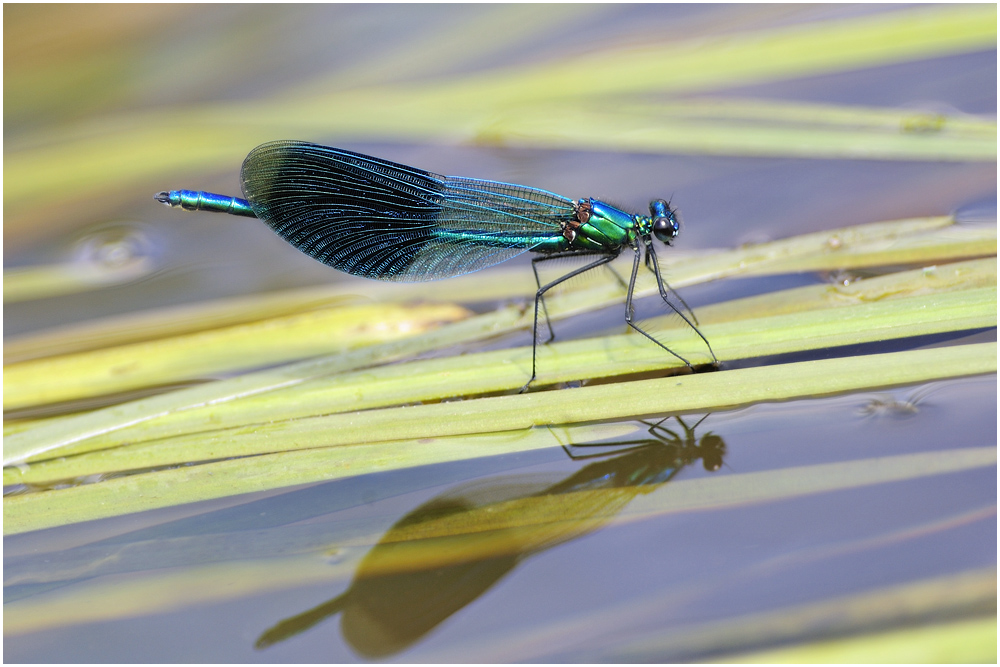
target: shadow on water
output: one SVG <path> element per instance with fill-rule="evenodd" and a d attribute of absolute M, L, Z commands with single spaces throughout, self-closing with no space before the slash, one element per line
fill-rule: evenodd
<path fill-rule="evenodd" d="M 327 602 L 275 624 L 258 638 L 255 648 L 262 649 L 287 640 L 340 613 L 343 637 L 361 656 L 376 659 L 395 654 L 412 645 L 452 615 L 476 599 L 528 557 L 597 530 L 640 494 L 647 494 L 673 479 L 681 470 L 700 459 L 706 471 L 714 472 L 722 466 L 726 448 L 722 438 L 708 431 L 698 439 L 694 433 L 705 417 L 690 427 L 678 415 L 675 429 L 665 427 L 666 418 L 656 423 L 647 422 L 649 438 L 563 445 L 572 460 L 594 460 L 567 478 L 557 481 L 507 476 L 488 478 L 458 486 L 413 510 L 390 528 L 359 564 L 349 590 Z"/>

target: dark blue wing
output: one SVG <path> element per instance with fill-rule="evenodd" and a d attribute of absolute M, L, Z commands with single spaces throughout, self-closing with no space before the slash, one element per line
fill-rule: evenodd
<path fill-rule="evenodd" d="M 492 181 L 443 176 L 357 153 L 303 142 L 281 141 L 260 145 L 247 156 L 241 171 L 242 189 L 255 214 L 295 247 L 324 263 L 351 274 L 383 280 L 426 281 L 469 273 L 504 261 L 562 233 L 560 223 L 574 218 L 573 201 L 546 191 Z"/>

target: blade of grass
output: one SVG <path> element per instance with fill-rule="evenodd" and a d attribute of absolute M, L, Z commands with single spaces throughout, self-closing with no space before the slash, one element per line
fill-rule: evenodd
<path fill-rule="evenodd" d="M 991 257 L 938 265 L 856 280 L 845 285 L 838 283 L 806 286 L 700 307 L 697 314 L 700 323 L 720 322 L 828 308 L 900 298 L 988 287 L 997 284 L 997 258 Z"/>
<path fill-rule="evenodd" d="M 706 325 L 703 329 L 726 359 L 737 359 L 930 334 L 989 327 L 996 325 L 996 287 L 950 293 L 925 295 L 831 309 Z M 265 431 L 273 426 L 275 420 L 302 417 L 301 409 L 317 408 L 320 414 L 453 396 L 511 390 L 521 385 L 530 365 L 530 347 L 447 359 L 441 359 L 353 374 L 333 381 L 312 397 L 291 397 L 296 406 L 291 415 L 281 415 L 282 401 L 268 407 L 253 403 L 231 406 L 235 428 L 249 428 L 272 416 L 271 424 L 260 427 Z M 627 334 L 555 344 L 539 350 L 540 383 L 605 377 L 679 366 L 680 362 L 636 336 Z M 61 456 L 137 442 L 176 433 L 168 423 L 163 430 L 140 428 L 98 435 L 59 450 Z M 662 332 L 663 341 L 688 358 L 708 362 L 704 348 L 684 329 L 675 329 Z M 33 465 L 26 474 L 5 469 L 5 481 L 53 479 L 51 469 L 71 465 L 70 461 Z M 132 465 L 138 467 L 262 452 L 257 450 L 223 453 L 207 439 L 208 452 L 189 451 L 185 458 Z M 228 420 L 213 409 L 202 420 L 201 425 L 215 431 Z M 61 478 L 106 471 L 101 469 L 59 474 Z M 181 457 L 179 448 L 169 450 Z M 198 415 L 193 415 L 196 430 Z"/>
<path fill-rule="evenodd" d="M 791 123 L 803 126 L 813 125 L 834 128 L 868 128 L 906 132 L 935 132 L 946 131 L 959 135 L 986 139 L 997 136 L 996 119 L 970 115 L 947 116 L 932 110 L 885 108 L 851 105 L 849 106 L 762 99 L 729 97 L 717 99 L 702 97 L 694 99 L 684 99 L 655 104 L 618 105 L 619 110 L 640 114 L 656 114 L 684 119 L 699 120 L 710 119 Z"/>
<path fill-rule="evenodd" d="M 450 305 L 419 305 L 368 304 L 316 310 L 152 341 L 130 344 L 108 349 L 4 365 L 4 410 L 127 391 L 138 388 L 214 376 L 219 374 L 336 352 L 411 335 L 468 317 L 471 313 L 466 309 Z"/>
<path fill-rule="evenodd" d="M 254 373 L 98 410 L 77 416 L 48 420 L 39 426 L 4 438 L 4 466 L 32 458 L 46 452 L 161 416 L 199 407 L 218 405 L 243 397 L 297 385 L 312 379 L 378 363 L 384 363 L 464 341 L 495 335 L 494 331 L 508 329 L 523 320 L 523 310 L 508 306 L 486 316 L 471 318 L 449 326 L 379 345 L 364 347 L 333 356 L 322 357 Z"/>
<path fill-rule="evenodd" d="M 321 585 L 348 579 L 353 561 L 333 563 L 311 555 L 292 558 L 211 564 L 153 575 L 139 581 L 119 582 L 117 586 L 105 586 L 103 582 L 78 584 L 71 590 L 60 590 L 61 599 L 35 598 L 10 602 L 5 631 L 11 636 L 80 624 L 113 620 L 185 609 L 197 604 L 236 599 L 250 595 L 283 590 L 295 585 Z M 91 597 L 89 604 L 81 604 L 80 594 Z M 228 590 L 228 597 L 220 597 L 219 585 Z"/>
<path fill-rule="evenodd" d="M 408 355 L 506 332 L 528 325 L 531 315 L 512 308 L 503 308 L 498 311 L 397 342 L 248 375 L 92 412 L 81 416 L 52 421 L 4 439 L 4 464 L 26 460 L 52 450 L 164 415 L 207 405 L 215 405 L 242 397 L 300 384 L 313 378 L 353 369 L 376 362 L 384 363 Z M 914 260 L 906 251 L 906 240 L 929 235 L 933 229 L 944 227 L 943 232 L 950 234 L 956 229 L 949 218 L 930 218 L 850 227 L 830 232 L 816 233 L 725 252 L 702 259 L 694 266 L 679 262 L 670 275 L 676 287 L 693 281 L 692 275 L 704 280 L 730 275 L 766 272 L 768 267 L 806 254 L 833 255 L 827 262 L 832 266 L 846 262 L 853 252 L 863 251 L 868 243 L 880 244 L 889 239 L 898 247 L 899 257 Z M 620 302 L 623 294 L 617 284 L 565 294 L 549 301 L 549 313 L 554 319 Z M 637 283 L 637 297 L 655 293 L 655 284 L 642 273 L 644 282 Z M 983 245 L 995 247 L 996 230 L 992 229 L 992 241 L 978 241 L 974 248 L 985 251 Z M 887 258 L 883 248 L 877 257 L 884 262 Z M 923 248 L 925 257 L 933 250 L 931 246 Z"/>
<path fill-rule="evenodd" d="M 319 447 L 519 430 L 544 425 L 633 418 L 664 413 L 711 412 L 766 401 L 786 400 L 996 372 L 996 343 L 988 343 L 816 361 L 588 387 L 567 391 L 527 394 L 399 408 L 379 409 L 209 432 L 120 447 L 27 466 L 25 470 L 5 468 L 5 484 L 18 483 L 18 476 L 63 479 L 112 471 L 131 470 L 197 461 Z M 253 467 L 256 459 L 234 462 L 236 466 Z"/>
<path fill-rule="evenodd" d="M 733 359 L 834 345 L 845 345 L 881 339 L 995 326 L 995 289 L 983 288 L 959 293 L 919 296 L 893 303 L 859 304 L 849 315 L 820 311 L 766 318 L 749 328 L 745 323 L 707 324 L 703 332 L 713 340 L 720 358 Z M 561 344 L 540 349 L 540 383 L 635 372 L 670 366 L 670 360 L 659 350 L 627 336 Z M 102 428 L 89 432 L 72 429 L 82 423 L 101 423 L 102 414 L 56 420 L 5 438 L 5 463 L 39 457 L 57 447 L 65 447 L 181 410 L 165 407 L 158 415 L 143 404 L 171 406 L 171 397 L 160 396 L 109 409 L 118 420 L 113 428 Z M 478 387 L 479 391 L 501 390 L 521 383 L 527 372 L 528 350 L 515 354 L 473 357 L 493 366 L 479 371 L 494 384 Z M 261 393 L 261 386 L 268 390 L 299 385 L 311 377 L 303 368 L 327 367 L 336 361 L 320 361 L 254 374 L 246 383 L 247 390 L 236 396 L 227 396 L 226 401 Z M 696 362 L 708 360 L 700 343 L 684 331 L 673 330 L 662 333 L 664 343 Z M 450 396 L 463 389 L 449 373 L 448 361 L 441 361 L 439 371 L 429 384 L 436 389 L 443 386 Z M 343 369 L 371 350 L 366 349 L 342 355 Z M 211 388 L 200 387 L 183 391 L 184 395 L 219 395 Z M 73 434 L 64 441 L 46 443 L 40 439 L 58 432 Z M 440 332 L 433 332 L 396 345 L 414 346 Z M 130 423 L 120 418 L 121 412 L 139 414 Z M 239 385 L 246 377 L 225 381 L 228 386 Z M 856 323 L 864 320 L 868 328 L 859 332 Z M 200 406 L 188 404 L 189 410 Z"/>
<path fill-rule="evenodd" d="M 552 660 L 571 661 L 583 658 L 620 663 L 713 660 L 725 661 L 725 656 L 757 647 L 769 647 L 792 641 L 872 632 L 874 628 L 893 628 L 970 615 L 993 615 L 996 604 L 996 568 L 983 568 L 877 588 L 859 593 L 713 621 L 687 623 L 666 632 L 661 630 L 634 638 L 634 633 L 622 633 L 622 623 L 639 623 L 642 619 L 662 615 L 666 609 L 675 610 L 677 602 L 672 597 L 630 601 L 629 608 L 611 609 L 604 607 L 597 613 L 580 614 L 563 622 L 543 627 L 534 632 L 520 632 L 515 643 L 507 635 L 497 635 L 490 643 L 477 642 L 476 654 L 480 659 L 502 662 Z M 468 655 L 468 646 L 453 646 L 450 650 L 422 654 L 420 658 L 429 662 L 451 662 L 457 656 Z M 521 646 L 522 653 L 511 648 Z"/>
<path fill-rule="evenodd" d="M 150 257 L 138 257 L 121 264 L 109 264 L 81 260 L 67 263 L 13 268 L 3 270 L 3 303 L 18 302 L 76 293 L 134 282 L 151 274 L 156 267 Z"/>
<path fill-rule="evenodd" d="M 883 266 L 929 265 L 968 258 L 996 256 L 996 226 L 957 226 L 949 216 L 896 221 L 849 227 L 814 233 L 697 256 L 681 258 L 668 264 L 666 276 L 674 288 L 726 277 L 771 275 L 785 273 L 849 269 Z M 586 303 L 599 303 L 603 306 L 620 301 L 624 292 L 606 281 L 603 285 L 565 295 L 554 307 L 557 313 L 563 308 L 575 313 Z M 640 272 L 635 289 L 635 298 L 657 295 L 656 280 L 649 272 Z"/>
<path fill-rule="evenodd" d="M 545 430 L 530 429 L 515 433 L 483 437 L 435 438 L 340 447 L 322 446 L 316 449 L 217 462 L 120 478 L 45 493 L 10 496 L 4 499 L 4 532 L 8 534 L 236 494 L 395 469 L 401 465 L 410 467 L 561 445 Z M 814 474 L 801 469 L 736 476 L 746 483 L 734 483 L 732 476 L 687 482 L 698 487 L 693 497 L 680 482 L 671 484 L 671 510 L 713 507 L 766 500 L 851 487 L 995 464 L 997 451 L 992 447 L 887 457 L 882 464 L 873 460 L 805 467 L 829 471 L 829 483 L 820 483 Z M 631 511 L 639 516 L 663 510 L 648 508 L 645 502 Z"/>
<path fill-rule="evenodd" d="M 9 364 L 41 358 L 105 348 L 263 320 L 322 308 L 348 305 L 359 299 L 336 286 L 320 286 L 224 299 L 219 299 L 137 312 L 54 328 L 11 337 L 4 341 L 4 363 Z"/>
<path fill-rule="evenodd" d="M 872 628 L 908 624 L 925 619 L 933 619 L 952 614 L 984 613 L 991 602 L 995 608 L 996 590 L 996 573 L 985 569 L 968 571 L 813 603 L 787 607 L 773 612 L 748 615 L 716 622 L 702 624 L 614 649 L 604 655 L 616 655 L 619 661 L 642 661 L 640 656 L 665 655 L 679 656 L 702 654 L 719 655 L 722 651 L 769 645 L 803 637 L 844 635 L 849 632 L 869 632 Z"/>
<path fill-rule="evenodd" d="M 198 432 L 340 412 L 439 400 L 452 396 L 471 396 L 519 388 L 530 351 L 522 349 L 416 361 L 319 379 L 293 387 L 230 402 L 224 410 L 213 407 L 188 410 L 94 437 L 79 445 L 61 449 L 64 455 Z M 940 324 L 962 327 L 966 325 L 952 320 L 950 311 L 940 308 L 932 295 L 960 289 L 968 290 L 996 285 L 996 258 L 947 265 L 931 270 L 900 272 L 847 285 L 814 285 L 710 306 L 698 311 L 702 322 L 711 334 L 713 324 L 751 319 L 749 326 L 737 325 L 733 348 L 721 341 L 717 352 L 727 359 L 799 351 L 827 344 L 838 331 L 852 335 L 858 328 L 847 319 L 830 312 L 810 329 L 811 338 L 787 318 L 767 326 L 753 320 L 766 316 L 875 303 L 915 296 L 928 298 L 908 305 L 909 312 L 924 319 L 932 312 Z M 551 344 L 544 354 L 565 364 L 566 374 L 545 376 L 555 381 L 568 381 L 585 372 L 593 378 L 602 373 L 639 372 L 677 365 L 657 348 L 637 342 L 632 335 Z M 872 340 L 931 332 L 936 326 L 918 329 L 889 321 L 889 325 L 866 329 Z M 980 292 L 981 325 L 990 326 L 993 305 L 990 292 Z M 770 329 L 781 333 L 780 342 L 750 332 Z M 683 343 L 691 334 L 681 327 L 675 342 Z M 661 336 L 663 329 L 655 319 L 646 323 Z M 859 342 L 858 338 L 841 339 L 839 343 Z"/>
<path fill-rule="evenodd" d="M 578 105 L 568 109 L 560 108 L 521 110 L 498 118 L 478 135 L 479 143 L 513 146 L 662 153 L 731 155 L 828 159 L 872 159 L 970 161 L 996 161 L 997 152 L 996 126 L 991 134 L 936 130 L 908 131 L 905 124 L 913 121 L 913 116 L 900 112 L 896 127 L 888 128 L 826 126 L 822 125 L 798 126 L 786 123 L 730 120 L 681 119 L 657 112 L 641 114 L 599 106 Z M 940 126 L 948 126 L 948 120 L 941 120 Z"/>
<path fill-rule="evenodd" d="M 337 307 L 375 300 L 382 303 L 413 302 L 421 300 L 437 300 L 442 293 L 439 283 L 386 283 L 358 279 L 327 285 L 278 291 L 135 312 L 18 336 L 12 336 L 4 342 L 4 361 L 8 364 L 35 359 L 163 338 L 252 322 L 330 307 Z M 450 302 L 486 302 L 512 298 L 525 298 L 537 289 L 533 279 L 525 267 L 499 267 L 491 270 L 492 281 L 484 282 L 477 273 L 449 279 L 447 294 Z M 593 280 L 599 277 L 585 274 L 584 278 Z"/>
<path fill-rule="evenodd" d="M 863 634 L 834 640 L 815 642 L 754 653 L 728 656 L 720 662 L 748 664 L 791 664 L 906 663 L 919 664 L 992 663 L 997 657 L 997 616 L 986 617 L 880 633 Z"/>
<path fill-rule="evenodd" d="M 839 20 L 826 20 L 781 28 L 637 45 L 615 50 L 605 49 L 546 67 L 533 66 L 477 75 L 476 79 L 443 85 L 439 95 L 452 104 L 469 104 L 479 100 L 493 103 L 498 98 L 521 104 L 550 100 L 576 100 L 589 97 L 606 98 L 631 93 L 694 91 L 806 76 L 929 58 L 948 53 L 963 53 L 994 48 L 996 40 L 996 12 L 993 6 L 967 6 L 948 10 L 928 7 L 905 11 L 892 11 Z"/>

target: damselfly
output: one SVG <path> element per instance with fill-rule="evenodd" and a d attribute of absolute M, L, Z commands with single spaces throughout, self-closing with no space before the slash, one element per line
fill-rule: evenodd
<path fill-rule="evenodd" d="M 626 321 L 629 326 L 690 367 L 692 363 L 657 340 L 633 322 L 633 293 L 643 251 L 647 268 L 655 275 L 661 299 L 696 332 L 717 364 L 707 339 L 698 331 L 694 315 L 679 296 L 680 308 L 668 298 L 668 284 L 662 279 L 652 237 L 670 246 L 680 227 L 670 203 L 659 198 L 649 204 L 650 216 L 629 214 L 594 198 L 573 200 L 539 189 L 493 181 L 441 175 L 349 151 L 304 142 L 278 141 L 257 146 L 245 159 L 240 173 L 244 199 L 191 190 L 177 190 L 155 194 L 155 199 L 170 206 L 259 218 L 297 249 L 340 271 L 372 279 L 415 282 L 447 278 L 483 269 L 528 251 L 536 253 L 532 265 L 538 289 L 535 296 L 532 373 L 522 392 L 535 380 L 539 303 L 545 310 L 544 293 L 564 281 L 614 260 L 627 247 L 635 252 L 626 298 Z M 590 262 L 543 286 L 538 276 L 538 262 L 580 256 L 591 258 Z M 550 340 L 554 337 L 546 312 Z"/>

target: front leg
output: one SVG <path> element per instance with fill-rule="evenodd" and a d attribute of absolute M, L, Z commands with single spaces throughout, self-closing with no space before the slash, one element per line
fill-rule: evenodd
<path fill-rule="evenodd" d="M 640 261 L 641 250 L 638 244 L 635 247 L 635 255 L 626 298 L 626 312 L 625 316 L 626 322 L 630 327 L 690 367 L 692 366 L 689 361 L 666 346 L 637 325 L 633 320 L 634 316 L 634 310 L 632 302 L 635 282 L 637 277 Z M 668 303 L 676 312 L 676 307 Z"/>
<path fill-rule="evenodd" d="M 692 315 L 690 319 L 685 315 L 684 311 L 676 307 L 668 298 L 667 285 L 661 276 L 658 265 L 658 260 L 652 245 L 646 245 L 646 258 L 648 263 L 651 259 L 652 265 L 651 270 L 656 279 L 659 293 L 663 301 L 683 319 L 698 335 L 702 339 L 709 351 L 713 360 L 713 364 L 718 364 L 718 360 L 705 336 L 700 331 L 697 327 L 697 321 L 692 310 L 675 290 L 673 293 L 681 303 L 686 311 Z"/>

